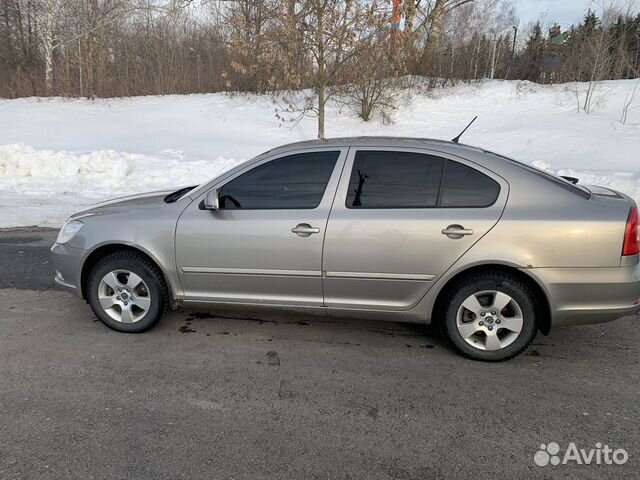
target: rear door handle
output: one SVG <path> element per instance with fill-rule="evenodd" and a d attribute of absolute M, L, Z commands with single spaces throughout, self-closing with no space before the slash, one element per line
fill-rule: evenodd
<path fill-rule="evenodd" d="M 471 235 L 474 233 L 472 229 L 466 229 L 460 225 L 450 225 L 441 231 L 441 233 L 448 236 L 449 238 L 458 239 L 462 238 L 464 236 Z"/>
<path fill-rule="evenodd" d="M 302 223 L 291 229 L 291 232 L 296 234 L 302 237 L 307 237 L 313 234 L 320 232 L 320 228 L 316 227 L 312 227 L 310 224 Z"/>

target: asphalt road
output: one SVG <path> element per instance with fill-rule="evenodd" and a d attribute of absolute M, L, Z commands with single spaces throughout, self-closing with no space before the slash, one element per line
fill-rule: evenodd
<path fill-rule="evenodd" d="M 529 351 L 511 362 L 496 364 L 475 363 L 455 355 L 429 327 L 295 315 L 250 315 L 182 310 L 169 314 L 156 329 L 142 335 L 118 334 L 98 323 L 84 302 L 53 287 L 48 252 L 56 232 L 40 229 L 0 231 L 0 479 L 349 479 L 640 478 L 640 412 L 639 317 L 628 317 L 606 325 L 558 329 L 547 337 L 539 336 Z M 625 465 L 535 465 L 534 454 L 548 442 L 558 442 L 563 453 L 570 441 L 587 450 L 599 443 L 626 450 L 629 458 Z"/>

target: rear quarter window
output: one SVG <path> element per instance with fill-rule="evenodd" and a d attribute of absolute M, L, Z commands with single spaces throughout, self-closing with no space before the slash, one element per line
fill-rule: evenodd
<path fill-rule="evenodd" d="M 497 182 L 480 172 L 470 167 L 454 161 L 447 161 L 445 169 L 440 205 L 442 207 L 468 207 L 472 208 L 485 207 L 492 205 L 497 199 L 501 188 Z"/>

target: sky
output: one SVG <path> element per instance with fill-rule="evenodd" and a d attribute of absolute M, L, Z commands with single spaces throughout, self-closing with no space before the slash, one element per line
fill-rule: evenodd
<path fill-rule="evenodd" d="M 525 25 L 530 22 L 534 22 L 539 19 L 545 24 L 555 22 L 559 23 L 561 26 L 566 27 L 581 20 L 589 7 L 590 7 L 598 12 L 602 10 L 602 1 L 594 0 L 512 0 L 517 10 L 517 14 L 521 21 L 521 25 Z M 604 0 L 608 5 L 612 0 Z"/>

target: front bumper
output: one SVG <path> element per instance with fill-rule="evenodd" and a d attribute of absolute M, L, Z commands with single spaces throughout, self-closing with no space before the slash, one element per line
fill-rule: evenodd
<path fill-rule="evenodd" d="M 67 245 L 55 243 L 51 248 L 53 265 L 56 273 L 54 280 L 64 289 L 73 293 L 78 296 L 82 297 L 81 279 L 82 267 L 86 254 L 86 250 L 69 247 Z"/>
<path fill-rule="evenodd" d="M 601 323 L 617 319 L 640 310 L 640 269 L 637 265 L 628 267 L 598 268 L 534 268 L 524 270 L 529 274 L 535 277 L 542 286 L 546 289 L 551 308 L 551 327 L 570 325 Z"/>

